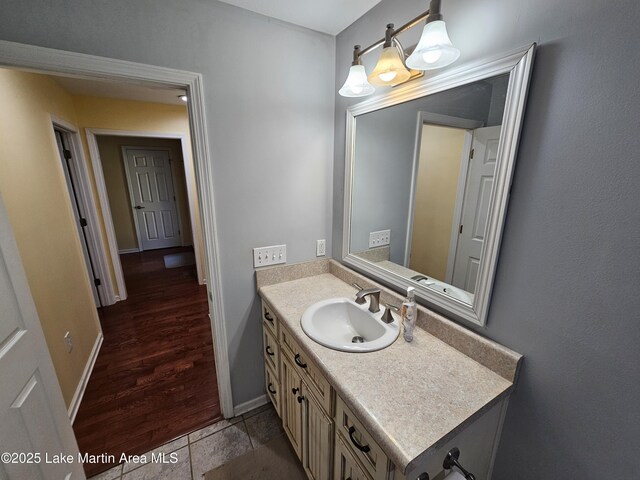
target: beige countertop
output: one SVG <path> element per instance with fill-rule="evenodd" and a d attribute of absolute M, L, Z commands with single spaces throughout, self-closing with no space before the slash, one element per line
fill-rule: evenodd
<path fill-rule="evenodd" d="M 348 270 L 336 264 L 307 273 L 313 275 L 269 285 L 259 281 L 259 292 L 306 353 L 318 364 L 338 394 L 352 410 L 398 468 L 404 473 L 411 469 L 412 465 L 436 450 L 466 425 L 498 402 L 512 390 L 516 366 L 511 379 L 495 372 L 451 346 L 422 328 L 416 328 L 413 342 L 406 343 L 401 335 L 389 348 L 369 353 L 349 353 L 332 350 L 314 342 L 302 330 L 300 320 L 305 309 L 318 301 L 339 297 L 355 298 L 356 289 L 331 273 L 317 273 L 323 271 Z M 507 355 L 501 362 L 519 362 L 519 355 L 468 331 L 469 339 L 461 344 L 479 342 L 480 349 L 496 348 L 499 355 Z M 467 335 L 462 328 L 457 328 L 456 335 Z M 280 275 L 278 281 L 285 280 L 287 275 Z M 493 355 L 484 353 L 480 359 Z"/>

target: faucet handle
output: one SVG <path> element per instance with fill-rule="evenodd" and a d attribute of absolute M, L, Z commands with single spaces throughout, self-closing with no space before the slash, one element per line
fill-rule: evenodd
<path fill-rule="evenodd" d="M 392 315 L 391 310 L 395 310 L 396 312 L 400 312 L 400 308 L 398 306 L 390 304 L 386 304 L 386 308 L 381 318 L 382 321 L 386 323 L 392 323 L 394 320 Z"/>

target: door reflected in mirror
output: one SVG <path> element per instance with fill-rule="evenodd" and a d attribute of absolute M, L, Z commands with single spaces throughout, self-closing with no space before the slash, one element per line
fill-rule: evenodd
<path fill-rule="evenodd" d="M 469 305 L 473 304 L 491 201 L 509 74 L 504 74 L 357 116 L 355 137 L 351 205 L 350 253 L 389 271 Z"/>

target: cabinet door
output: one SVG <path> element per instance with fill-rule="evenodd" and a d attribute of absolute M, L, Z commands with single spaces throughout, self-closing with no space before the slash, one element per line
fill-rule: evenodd
<path fill-rule="evenodd" d="M 303 432 L 304 444 L 303 466 L 310 480 L 330 480 L 332 475 L 333 445 L 333 438 L 334 434 L 333 421 L 325 414 L 320 405 L 303 380 L 302 387 L 304 402 L 304 428 Z"/>
<path fill-rule="evenodd" d="M 302 403 L 298 399 L 302 397 L 300 376 L 287 359 L 283 355 L 281 363 L 281 381 L 282 387 L 281 402 L 283 427 L 299 459 L 302 459 Z"/>
<path fill-rule="evenodd" d="M 340 436 L 336 434 L 334 473 L 334 480 L 369 480 L 369 478 L 360 467 L 348 448 L 343 442 Z"/>

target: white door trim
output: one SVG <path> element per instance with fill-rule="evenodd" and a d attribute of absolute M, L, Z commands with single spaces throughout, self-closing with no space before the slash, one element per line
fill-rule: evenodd
<path fill-rule="evenodd" d="M 72 151 L 72 161 L 79 175 L 77 179 L 81 200 L 84 204 L 89 221 L 87 227 L 90 231 L 89 244 L 90 254 L 97 274 L 101 281 L 99 288 L 102 294 L 102 299 L 105 306 L 116 303 L 116 295 L 108 265 L 108 261 L 105 254 L 106 249 L 100 229 L 97 222 L 98 217 L 93 189 L 90 181 L 85 157 L 78 129 L 75 125 L 52 114 L 51 121 L 54 128 L 62 130 L 70 134 L 70 147 Z"/>
<path fill-rule="evenodd" d="M 116 297 L 118 301 L 126 300 L 127 296 L 127 291 L 122 268 L 119 256 L 118 248 L 108 197 L 97 141 L 92 129 L 85 129 L 85 135 L 88 147 L 91 164 L 99 202 L 102 214 L 102 219 L 107 239 L 107 245 L 110 255 L 118 293 Z"/>
<path fill-rule="evenodd" d="M 185 89 L 189 98 L 188 109 L 196 179 L 200 197 L 201 217 L 206 258 L 207 283 L 219 396 L 222 414 L 227 418 L 233 417 L 233 405 L 230 370 L 221 281 L 213 185 L 213 173 L 210 162 L 208 131 L 205 112 L 203 78 L 202 74 L 102 57 L 4 41 L 0 41 L 0 65 L 51 74 L 65 74 L 88 79 L 104 79 L 181 88 Z"/>

